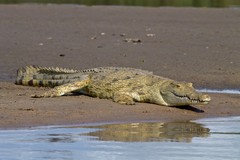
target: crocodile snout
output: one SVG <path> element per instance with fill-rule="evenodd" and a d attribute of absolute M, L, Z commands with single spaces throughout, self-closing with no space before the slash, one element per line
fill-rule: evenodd
<path fill-rule="evenodd" d="M 211 97 L 209 95 L 205 94 L 204 94 L 202 95 L 201 95 L 200 99 L 202 102 L 209 103 L 211 101 Z"/>

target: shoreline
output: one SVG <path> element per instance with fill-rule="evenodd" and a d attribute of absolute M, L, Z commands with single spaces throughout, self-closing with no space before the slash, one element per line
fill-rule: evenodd
<path fill-rule="evenodd" d="M 29 95 L 46 91 L 48 89 L 18 86 L 13 83 L 16 77 L 16 72 L 18 68 L 28 65 L 50 66 L 77 69 L 91 68 L 105 66 L 133 67 L 150 71 L 157 75 L 179 81 L 193 82 L 195 88 L 224 89 L 239 89 L 240 79 L 240 59 L 239 30 L 240 26 L 239 11 L 235 9 L 217 8 L 186 8 L 164 7 L 157 8 L 147 7 L 101 6 L 59 5 L 18 4 L 13 5 L 0 5 L 1 24 L 0 29 L 1 34 L 0 39 L 0 124 L 0 128 L 16 128 L 46 125 L 97 123 L 149 121 L 182 121 L 202 118 L 240 115 L 240 94 L 225 94 L 209 93 L 212 98 L 211 104 L 204 106 L 195 106 L 195 108 L 173 108 L 144 103 L 138 103 L 132 106 L 119 105 L 109 100 L 93 98 L 85 96 L 65 96 L 57 98 L 32 99 Z M 202 110 L 206 111 L 203 113 L 196 112 Z M 131 39 L 138 39 L 132 42 Z"/>
<path fill-rule="evenodd" d="M 190 107 L 168 107 L 145 103 L 136 103 L 136 105 L 121 105 L 116 103 L 111 100 L 94 98 L 82 95 L 76 96 L 65 96 L 54 98 L 39 98 L 41 99 L 30 98 L 31 94 L 41 93 L 47 90 L 47 88 L 30 87 L 26 86 L 20 86 L 7 82 L 0 82 L 0 97 L 1 101 L 0 110 L 0 129 L 24 128 L 40 126 L 59 125 L 70 125 L 94 123 L 117 123 L 140 122 L 157 121 L 162 122 L 185 121 L 194 120 L 204 118 L 224 117 L 233 116 L 240 116 L 240 107 L 239 94 L 218 94 L 212 93 L 208 94 L 212 97 L 212 102 L 210 104 L 202 106 L 199 105 Z"/>

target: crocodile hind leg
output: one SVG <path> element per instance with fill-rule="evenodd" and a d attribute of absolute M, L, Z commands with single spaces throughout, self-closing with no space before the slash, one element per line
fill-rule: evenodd
<path fill-rule="evenodd" d="M 74 91 L 79 90 L 84 87 L 88 85 L 90 81 L 89 77 L 88 79 L 83 80 L 70 83 L 65 84 L 60 86 L 58 86 L 48 91 L 43 94 L 39 95 L 33 95 L 30 97 L 34 98 L 49 97 L 58 97 L 63 95 L 67 93 L 73 92 Z"/>

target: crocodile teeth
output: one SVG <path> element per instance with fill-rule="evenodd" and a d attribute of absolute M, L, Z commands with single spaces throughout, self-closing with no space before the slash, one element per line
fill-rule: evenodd
<path fill-rule="evenodd" d="M 190 99 L 189 97 L 185 96 L 178 96 L 182 99 L 187 99 L 191 101 L 193 103 L 195 103 L 204 102 L 198 99 Z"/>
<path fill-rule="evenodd" d="M 192 100 L 191 101 L 196 103 L 201 101 L 197 100 L 194 99 Z"/>

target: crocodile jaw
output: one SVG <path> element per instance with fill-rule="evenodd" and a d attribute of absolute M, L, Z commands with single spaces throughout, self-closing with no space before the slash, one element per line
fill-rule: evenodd
<path fill-rule="evenodd" d="M 162 97 L 165 102 L 168 106 L 178 106 L 195 105 L 204 105 L 208 104 L 211 100 L 210 96 L 206 95 L 208 94 L 201 94 L 200 92 L 198 98 L 193 98 L 189 96 L 185 95 L 187 96 L 180 96 L 173 94 L 175 93 L 170 92 L 166 94 L 162 94 Z"/>
<path fill-rule="evenodd" d="M 204 104 L 208 104 L 211 100 L 210 96 L 209 96 L 206 94 L 202 94 L 201 92 L 197 92 L 193 87 L 191 83 L 181 82 L 177 82 L 171 81 L 173 82 L 168 82 L 164 84 L 160 90 L 160 94 L 162 98 L 167 106 L 182 106 L 191 105 Z"/>

